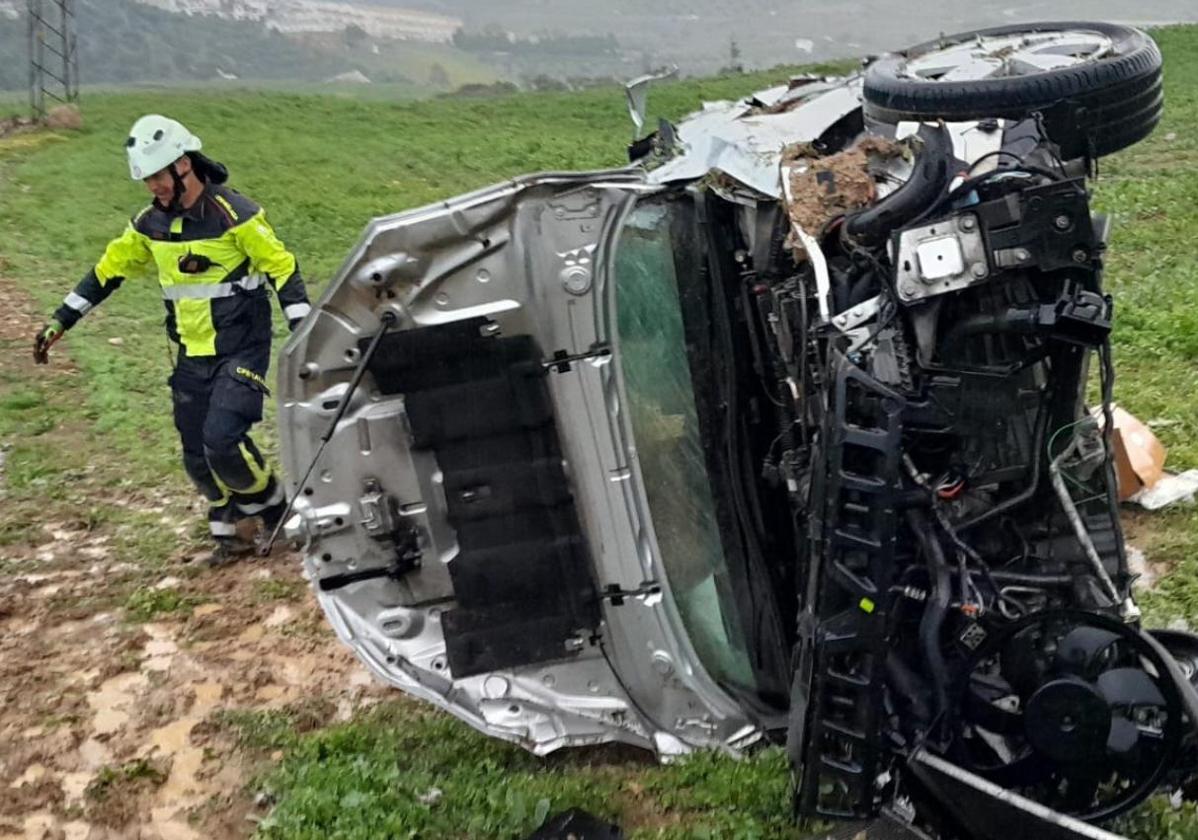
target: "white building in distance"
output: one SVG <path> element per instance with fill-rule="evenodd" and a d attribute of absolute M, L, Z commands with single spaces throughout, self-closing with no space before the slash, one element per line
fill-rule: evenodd
<path fill-rule="evenodd" d="M 459 19 L 422 11 L 371 5 L 363 3 L 340 3 L 327 0 L 139 0 L 139 2 L 168 11 L 192 15 L 210 15 L 228 19 L 258 22 L 283 33 L 338 32 L 350 26 L 357 26 L 373 37 L 438 43 L 449 42 L 462 23 Z"/>

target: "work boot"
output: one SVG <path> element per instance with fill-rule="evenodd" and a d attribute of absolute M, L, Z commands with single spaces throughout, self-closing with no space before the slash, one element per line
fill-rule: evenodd
<path fill-rule="evenodd" d="M 205 559 L 205 565 L 214 568 L 230 564 L 242 557 L 252 554 L 255 549 L 254 544 L 234 535 L 229 537 L 216 537 L 214 549 Z"/>

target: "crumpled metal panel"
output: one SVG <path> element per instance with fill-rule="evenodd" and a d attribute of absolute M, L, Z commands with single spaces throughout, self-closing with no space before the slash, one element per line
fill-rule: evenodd
<path fill-rule="evenodd" d="M 814 141 L 839 120 L 861 107 L 861 78 L 857 76 L 831 82 L 814 84 L 797 89 L 796 104 L 777 113 L 768 113 L 788 98 L 786 88 L 770 88 L 747 100 L 705 103 L 703 109 L 679 123 L 675 132 L 684 151 L 649 173 L 650 181 L 662 184 L 699 179 L 714 171 L 728 176 L 766 197 L 779 198 L 782 192 L 780 169 L 783 149 L 790 144 Z"/>
<path fill-rule="evenodd" d="M 454 603 L 448 568 L 459 551 L 434 455 L 413 446 L 404 397 L 379 393 L 368 378 L 351 400 L 306 488 L 288 488 L 298 496 L 288 534 L 305 539 L 305 571 L 314 582 L 349 573 L 387 570 L 392 550 L 370 532 L 362 500 L 383 493 L 396 500 L 399 516 L 418 534 L 423 561 L 418 568 L 396 576 L 380 575 L 316 594 L 336 633 L 380 679 L 456 715 L 481 731 L 543 754 L 562 747 L 620 741 L 652 749 L 664 759 L 701 747 L 738 748 L 760 736 L 737 703 L 705 674 L 682 628 L 666 579 L 661 579 L 630 462 L 632 441 L 625 439 L 616 367 L 609 357 L 576 364 L 549 377 L 549 385 L 578 509 L 599 583 L 630 589 L 657 577 L 658 595 L 604 602 L 600 644 L 585 643 L 570 658 L 470 676 L 452 674 L 441 617 Z M 360 359 L 359 340 L 377 333 L 383 312 L 394 312 L 400 332 L 486 316 L 503 335 L 533 335 L 546 353 L 580 354 L 608 340 L 606 265 L 624 208 L 647 187 L 642 170 L 630 170 L 529 176 L 461 197 L 372 222 L 314 309 L 280 354 L 278 382 L 281 449 L 288 476 L 303 475 Z"/>

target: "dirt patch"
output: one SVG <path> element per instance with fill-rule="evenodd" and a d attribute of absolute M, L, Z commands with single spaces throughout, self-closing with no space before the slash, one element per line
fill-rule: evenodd
<path fill-rule="evenodd" d="M 0 139 L 8 137 L 36 132 L 44 128 L 54 130 L 81 130 L 83 126 L 83 117 L 78 107 L 72 104 L 61 104 L 53 107 L 47 112 L 44 124 L 37 122 L 31 117 L 16 115 L 0 118 Z"/>
<path fill-rule="evenodd" d="M 11 116 L 9 117 L 0 118 L 0 138 L 3 138 L 36 131 L 40 126 L 31 118 L 23 116 Z"/>
<path fill-rule="evenodd" d="M 0 583 L 0 598 L 11 588 L 22 589 L 20 612 L 0 622 L 0 784 L 19 790 L 2 815 L 23 818 L 45 811 L 59 821 L 83 808 L 88 821 L 116 829 L 141 829 L 140 837 L 195 838 L 209 832 L 189 817 L 213 797 L 235 797 L 248 779 L 242 756 L 230 739 L 214 738 L 209 720 L 221 710 L 261 710 L 304 705 L 303 728 L 316 728 L 344 719 L 385 692 L 329 632 L 316 632 L 323 622 L 308 590 L 291 603 L 260 602 L 254 582 L 264 579 L 300 580 L 295 557 L 270 567 L 248 564 L 199 574 L 186 581 L 187 592 L 207 597 L 191 614 L 130 626 L 111 613 L 60 621 L 45 586 L 33 589 L 28 582 Z M 94 580 L 76 578 L 57 584 L 66 589 L 95 586 Z M 224 817 L 212 811 L 211 818 L 224 823 Z M 245 821 L 243 835 L 253 827 Z"/>
<path fill-rule="evenodd" d="M 245 786 L 264 757 L 248 754 L 230 738 L 214 737 L 210 721 L 220 713 L 305 706 L 304 727 L 314 728 L 344 719 L 387 693 L 328 630 L 294 553 L 212 570 L 191 563 L 153 571 L 140 558 L 120 556 L 114 526 L 79 519 L 80 507 L 44 502 L 18 512 L 9 499 L 6 522 L 21 520 L 0 550 L 7 574 L 0 576 L 0 791 L 0 840 L 29 837 L 182 840 L 247 837 L 262 810 L 244 797 Z M 0 373 L 13 381 L 30 380 L 35 374 L 28 350 L 42 319 L 18 285 L 0 278 L 0 296 L 7 302 L 0 316 Z M 90 429 L 78 418 L 68 417 L 41 436 L 46 444 L 86 453 L 92 442 Z M 177 592 L 180 597 L 154 602 L 169 609 L 137 622 L 125 607 L 132 592 Z M 66 342 L 61 342 L 49 367 L 37 369 L 36 376 L 76 376 Z M 110 485 L 85 477 L 72 488 L 89 487 L 97 506 L 114 504 Z M 155 500 L 130 494 L 119 501 L 130 506 L 154 506 Z"/>
<path fill-rule="evenodd" d="M 872 205 L 877 199 L 876 182 L 869 169 L 872 162 L 903 155 L 902 144 L 880 138 L 869 138 L 844 151 L 823 157 L 811 144 L 795 144 L 784 149 L 782 159 L 788 173 L 791 197 L 787 208 L 790 221 L 817 238 L 828 223 L 837 217 Z"/>
<path fill-rule="evenodd" d="M 142 759 L 117 767 L 104 767 L 89 783 L 84 792 L 87 801 L 86 814 L 90 822 L 109 827 L 121 827 L 133 821 L 144 807 L 140 803 L 155 792 L 169 777 L 170 765 L 162 761 L 150 761 Z"/>
<path fill-rule="evenodd" d="M 0 799 L 0 815 L 5 817 L 22 816 L 36 812 L 58 807 L 62 802 L 64 795 L 61 787 L 54 779 L 48 778 L 46 767 L 38 762 L 28 766 L 22 776 L 9 785 L 9 788 Z"/>

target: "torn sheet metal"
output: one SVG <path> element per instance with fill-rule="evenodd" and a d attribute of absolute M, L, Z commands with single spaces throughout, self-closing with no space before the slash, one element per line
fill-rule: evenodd
<path fill-rule="evenodd" d="M 954 157 L 961 161 L 974 164 L 971 168 L 972 174 L 977 175 L 992 171 L 997 168 L 1000 161 L 998 154 L 1003 148 L 1004 129 L 1008 121 L 1000 119 L 989 121 L 948 122 L 944 124 L 952 140 Z M 919 130 L 921 123 L 912 121 L 898 123 L 895 133 L 896 140 L 915 135 Z"/>
<path fill-rule="evenodd" d="M 630 117 L 634 126 L 632 141 L 636 142 L 640 137 L 644 127 L 648 92 L 651 85 L 656 82 L 676 77 L 679 68 L 675 65 L 670 68 L 658 73 L 652 73 L 640 76 L 632 80 L 625 85 L 626 98 Z"/>
<path fill-rule="evenodd" d="M 756 113 L 759 109 L 748 101 L 705 103 L 703 110 L 687 118 L 677 126 L 677 135 L 684 152 L 649 173 L 649 180 L 659 184 L 700 179 L 713 171 L 724 173 L 766 197 L 778 198 L 783 193 L 779 171 L 783 149 L 790 144 L 814 141 L 839 120 L 860 107 L 861 78 L 853 77 L 836 83 L 821 91 L 816 91 L 789 110 L 778 113 Z M 772 88 L 760 94 L 759 102 L 778 102 L 778 89 Z"/>

